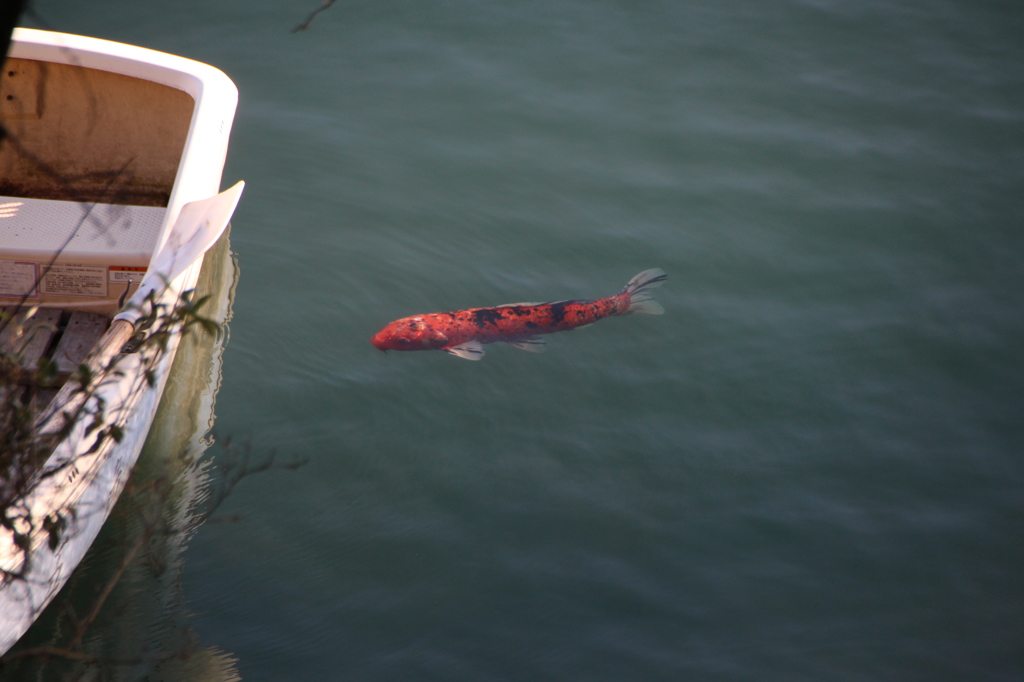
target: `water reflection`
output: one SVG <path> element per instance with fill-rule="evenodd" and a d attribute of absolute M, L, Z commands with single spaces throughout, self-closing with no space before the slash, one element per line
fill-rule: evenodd
<path fill-rule="evenodd" d="M 209 492 L 209 461 L 202 457 L 211 444 L 215 400 L 221 381 L 221 360 L 227 336 L 238 272 L 226 233 L 205 258 L 197 288 L 200 296 L 210 296 L 203 313 L 225 326 L 220 339 L 193 329 L 182 341 L 157 415 L 133 475 L 96 542 L 68 583 L 15 648 L 2 661 L 4 679 L 135 679 L 144 678 L 223 681 L 237 680 L 236 658 L 199 641 L 190 624 L 181 584 L 185 548 L 200 523 L 198 513 Z M 81 646 L 67 646 L 78 640 Z M 70 648 L 73 654 L 59 653 Z"/>

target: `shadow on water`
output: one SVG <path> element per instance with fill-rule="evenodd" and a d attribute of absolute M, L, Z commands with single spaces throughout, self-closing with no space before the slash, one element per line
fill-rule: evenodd
<path fill-rule="evenodd" d="M 185 548 L 201 523 L 202 506 L 210 494 L 210 459 L 203 456 L 213 443 L 214 404 L 221 380 L 221 358 L 227 340 L 238 269 L 230 248 L 229 230 L 206 255 L 197 288 L 198 296 L 211 296 L 203 313 L 223 326 L 218 339 L 194 326 L 182 340 L 157 414 L 131 479 L 98 538 L 69 582 L 13 650 L 1 662 L 3 679 L 179 679 L 220 681 L 237 680 L 236 659 L 215 647 L 202 645 L 192 627 L 182 591 Z M 81 648 L 67 645 L 80 635 Z"/>

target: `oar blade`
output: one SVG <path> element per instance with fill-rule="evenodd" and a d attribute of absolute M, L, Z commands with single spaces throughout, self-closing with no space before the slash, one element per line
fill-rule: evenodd
<path fill-rule="evenodd" d="M 148 273 L 161 275 L 169 281 L 175 279 L 197 259 L 216 243 L 226 227 L 237 205 L 244 187 L 244 182 L 240 181 L 232 187 L 210 198 L 187 203 L 182 209 L 163 246 L 150 262 Z"/>
<path fill-rule="evenodd" d="M 135 293 L 122 311 L 113 319 L 124 319 L 134 324 L 146 300 L 152 293 L 162 291 L 166 284 L 174 280 L 216 243 L 226 228 L 242 194 L 245 182 L 239 181 L 236 185 L 210 198 L 187 203 L 182 208 L 161 249 L 152 259 L 146 274 Z"/>

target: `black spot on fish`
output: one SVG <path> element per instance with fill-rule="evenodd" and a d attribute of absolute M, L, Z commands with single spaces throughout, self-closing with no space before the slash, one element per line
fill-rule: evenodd
<path fill-rule="evenodd" d="M 533 329 L 539 328 L 541 326 L 536 323 L 531 321 L 527 321 L 525 324 L 526 327 Z"/>
<path fill-rule="evenodd" d="M 473 320 L 477 325 L 482 326 L 489 324 L 496 326 L 498 321 L 502 319 L 502 314 L 493 309 L 485 308 L 474 311 L 473 316 Z"/>
<path fill-rule="evenodd" d="M 559 302 L 551 304 L 551 312 L 553 319 L 556 324 L 560 323 L 564 320 L 566 312 L 565 308 L 568 302 Z"/>

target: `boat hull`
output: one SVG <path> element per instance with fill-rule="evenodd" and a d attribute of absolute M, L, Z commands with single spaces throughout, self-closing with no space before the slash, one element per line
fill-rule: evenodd
<path fill-rule="evenodd" d="M 15 545 L 13 535 L 0 528 L 0 566 L 6 573 L 0 588 L 0 655 L 14 644 L 59 591 L 92 544 L 123 489 L 148 435 L 177 350 L 180 335 L 172 334 L 165 348 L 121 355 L 116 363 L 117 373 L 102 382 L 91 399 L 93 405 L 103 404 L 106 423 L 120 425 L 123 435 L 119 442 L 109 437 L 94 449 L 98 432 L 89 430 L 86 418 L 73 425 L 69 435 L 56 446 L 28 493 L 17 502 L 30 544 L 27 552 Z M 238 92 L 227 76 L 212 67 L 191 60 L 118 43 L 42 31 L 16 29 L 9 57 L 47 65 L 87 69 L 127 77 L 179 91 L 195 102 L 185 130 L 178 134 L 184 141 L 166 196 L 162 219 L 154 233 L 150 254 L 157 253 L 167 239 L 184 204 L 218 194 Z M 52 292 L 48 300 L 44 285 L 25 291 L 22 297 L 0 295 L 0 304 L 20 301 L 47 306 L 90 306 L 113 314 L 119 297 L 131 292 L 131 280 L 119 289 L 114 288 L 116 262 L 97 265 L 109 285 L 90 300 L 72 286 Z M 172 309 L 181 293 L 194 288 L 200 272 L 201 257 L 183 271 L 157 299 Z M 43 519 L 60 517 L 66 524 L 54 547 L 43 525 Z M 26 262 L 22 253 L 4 253 L 0 242 L 0 262 Z M 81 254 L 73 252 L 59 255 L 74 266 L 80 266 Z M 67 197 L 47 198 L 42 188 L 43 200 L 67 204 Z M 17 119 L 10 126 L 17 131 Z"/>

